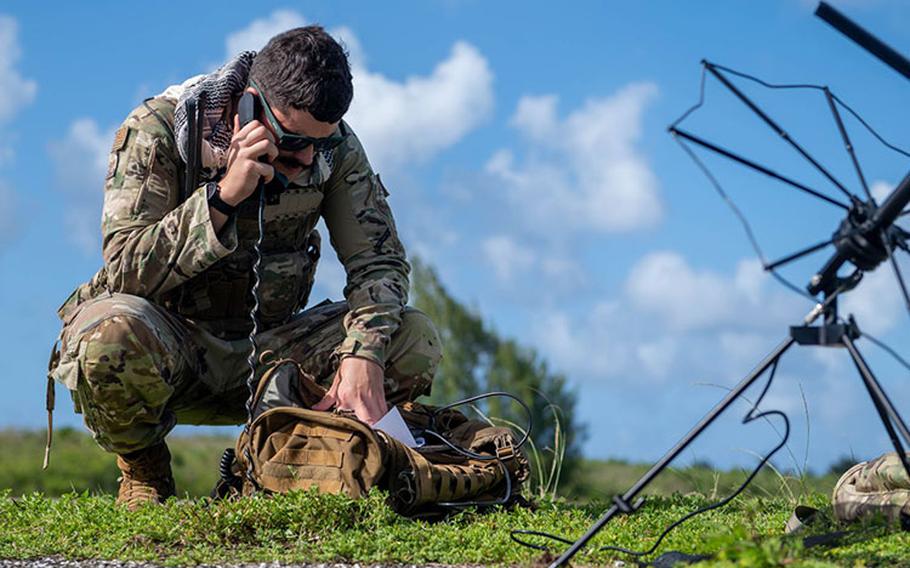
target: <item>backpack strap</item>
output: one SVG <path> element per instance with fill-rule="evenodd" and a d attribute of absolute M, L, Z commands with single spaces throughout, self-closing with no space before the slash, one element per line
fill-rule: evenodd
<path fill-rule="evenodd" d="M 185 200 L 188 192 L 193 191 L 198 186 L 202 160 L 203 123 L 205 104 L 205 92 L 200 92 L 197 97 L 191 97 L 185 101 L 185 106 L 189 129 L 188 134 L 189 152 L 185 172 L 185 177 L 180 202 Z"/>

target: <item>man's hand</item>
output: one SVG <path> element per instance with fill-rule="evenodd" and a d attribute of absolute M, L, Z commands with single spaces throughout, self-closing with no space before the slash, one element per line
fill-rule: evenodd
<path fill-rule="evenodd" d="M 265 126 L 257 120 L 252 121 L 242 128 L 239 127 L 239 119 L 235 114 L 234 121 L 234 133 L 228 150 L 227 171 L 219 183 L 221 200 L 234 207 L 250 196 L 256 189 L 261 178 L 267 184 L 274 176 L 274 169 L 270 162 L 278 156 L 278 149 L 273 136 Z M 227 220 L 227 216 L 211 208 L 214 227 L 217 233 Z"/>
<path fill-rule="evenodd" d="M 378 421 L 389 411 L 385 398 L 383 382 L 384 374 L 383 368 L 375 362 L 366 359 L 355 357 L 347 357 L 342 360 L 329 391 L 321 401 L 312 407 L 313 410 L 329 410 L 335 407 L 344 410 L 352 410 L 360 420 L 370 425 Z"/>

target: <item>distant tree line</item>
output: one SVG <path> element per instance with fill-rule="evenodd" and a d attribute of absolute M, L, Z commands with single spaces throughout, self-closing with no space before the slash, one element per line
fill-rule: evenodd
<path fill-rule="evenodd" d="M 444 355 L 432 389 L 431 403 L 444 404 L 490 391 L 505 391 L 518 397 L 530 407 L 533 423 L 532 438 L 536 451 L 529 451 L 529 457 L 540 462 L 535 469 L 547 477 L 554 460 L 562 471 L 559 482 L 568 482 L 580 457 L 579 446 L 584 437 L 584 429 L 575 416 L 576 395 L 568 386 L 564 375 L 550 369 L 546 361 L 532 348 L 522 345 L 516 340 L 502 337 L 484 321 L 481 315 L 458 301 L 447 291 L 433 268 L 415 258 L 413 262 L 411 298 L 413 305 L 427 314 L 438 327 L 443 343 Z M 494 420 L 505 421 L 523 427 L 527 420 L 520 406 L 507 400 L 494 398 L 479 404 L 480 410 Z"/>

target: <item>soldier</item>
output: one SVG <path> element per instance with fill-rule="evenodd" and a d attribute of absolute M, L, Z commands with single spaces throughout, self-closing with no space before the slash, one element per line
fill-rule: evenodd
<path fill-rule="evenodd" d="M 70 389 L 75 406 L 100 447 L 117 454 L 122 477 L 117 501 L 133 508 L 145 502 L 159 502 L 176 493 L 165 438 L 175 424 L 237 424 L 244 421 L 247 390 L 253 251 L 258 236 L 256 184 L 282 174 L 290 181 L 277 202 L 265 206 L 257 344 L 264 350 L 300 361 L 306 372 L 330 389 L 316 410 L 351 409 L 363 422 L 374 423 L 394 404 L 428 393 L 441 353 L 438 333 L 425 315 L 407 306 L 409 268 L 379 176 L 374 173 L 355 134 L 342 119 L 354 94 L 345 50 L 319 26 L 307 26 L 277 35 L 257 54 L 246 51 L 214 73 L 192 79 L 140 105 L 127 118 L 115 135 L 105 184 L 102 226 L 104 265 L 90 281 L 77 288 L 58 311 L 63 322 L 59 352 L 49 374 Z M 332 244 L 347 273 L 346 302 L 324 302 L 303 312 L 314 278 L 321 243 L 314 227 L 320 216 L 325 220 Z M 204 105 L 201 179 L 199 187 L 184 187 L 182 171 L 191 150 L 190 122 L 183 103 L 190 98 Z M 242 91 L 252 92 L 262 104 L 258 118 L 241 128 L 236 113 L 237 101 Z"/>

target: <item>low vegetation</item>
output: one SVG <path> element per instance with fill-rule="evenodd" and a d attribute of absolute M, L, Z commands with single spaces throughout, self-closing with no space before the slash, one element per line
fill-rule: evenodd
<path fill-rule="evenodd" d="M 553 559 L 544 553 L 520 546 L 510 539 L 510 530 L 521 528 L 547 532 L 576 539 L 609 505 L 608 496 L 625 489 L 647 466 L 613 462 L 578 461 L 572 488 L 560 493 L 582 498 L 573 502 L 560 498 L 539 500 L 537 510 L 498 510 L 482 514 L 468 510 L 436 524 L 400 518 L 385 505 L 383 493 L 374 490 L 366 500 L 352 501 L 344 497 L 306 493 L 217 502 L 202 498 L 214 482 L 219 453 L 233 441 L 226 437 L 184 437 L 171 440 L 177 480 L 184 497 L 131 514 L 114 505 L 117 471 L 111 456 L 97 449 L 83 433 L 64 429 L 58 434 L 50 470 L 40 472 L 43 435 L 30 432 L 0 432 L 0 445 L 5 449 L 0 474 L 0 558 L 32 558 L 56 555 L 69 558 L 141 560 L 170 565 L 220 562 L 325 561 L 525 565 Z M 785 537 L 782 528 L 797 502 L 827 510 L 833 475 L 794 480 L 769 471 L 744 495 L 724 508 L 701 515 L 673 531 L 651 559 L 670 550 L 711 556 L 702 566 L 910 566 L 910 535 L 874 520 L 862 526 L 842 527 L 824 519 L 804 535 Z M 635 515 L 615 519 L 578 560 L 578 565 L 608 565 L 618 558 L 630 563 L 630 556 L 597 548 L 607 545 L 646 550 L 667 524 L 694 509 L 709 503 L 740 483 L 745 472 L 714 473 L 708 466 L 669 471 L 658 480 L 643 508 Z M 836 545 L 804 546 L 805 536 L 848 529 Z"/>

